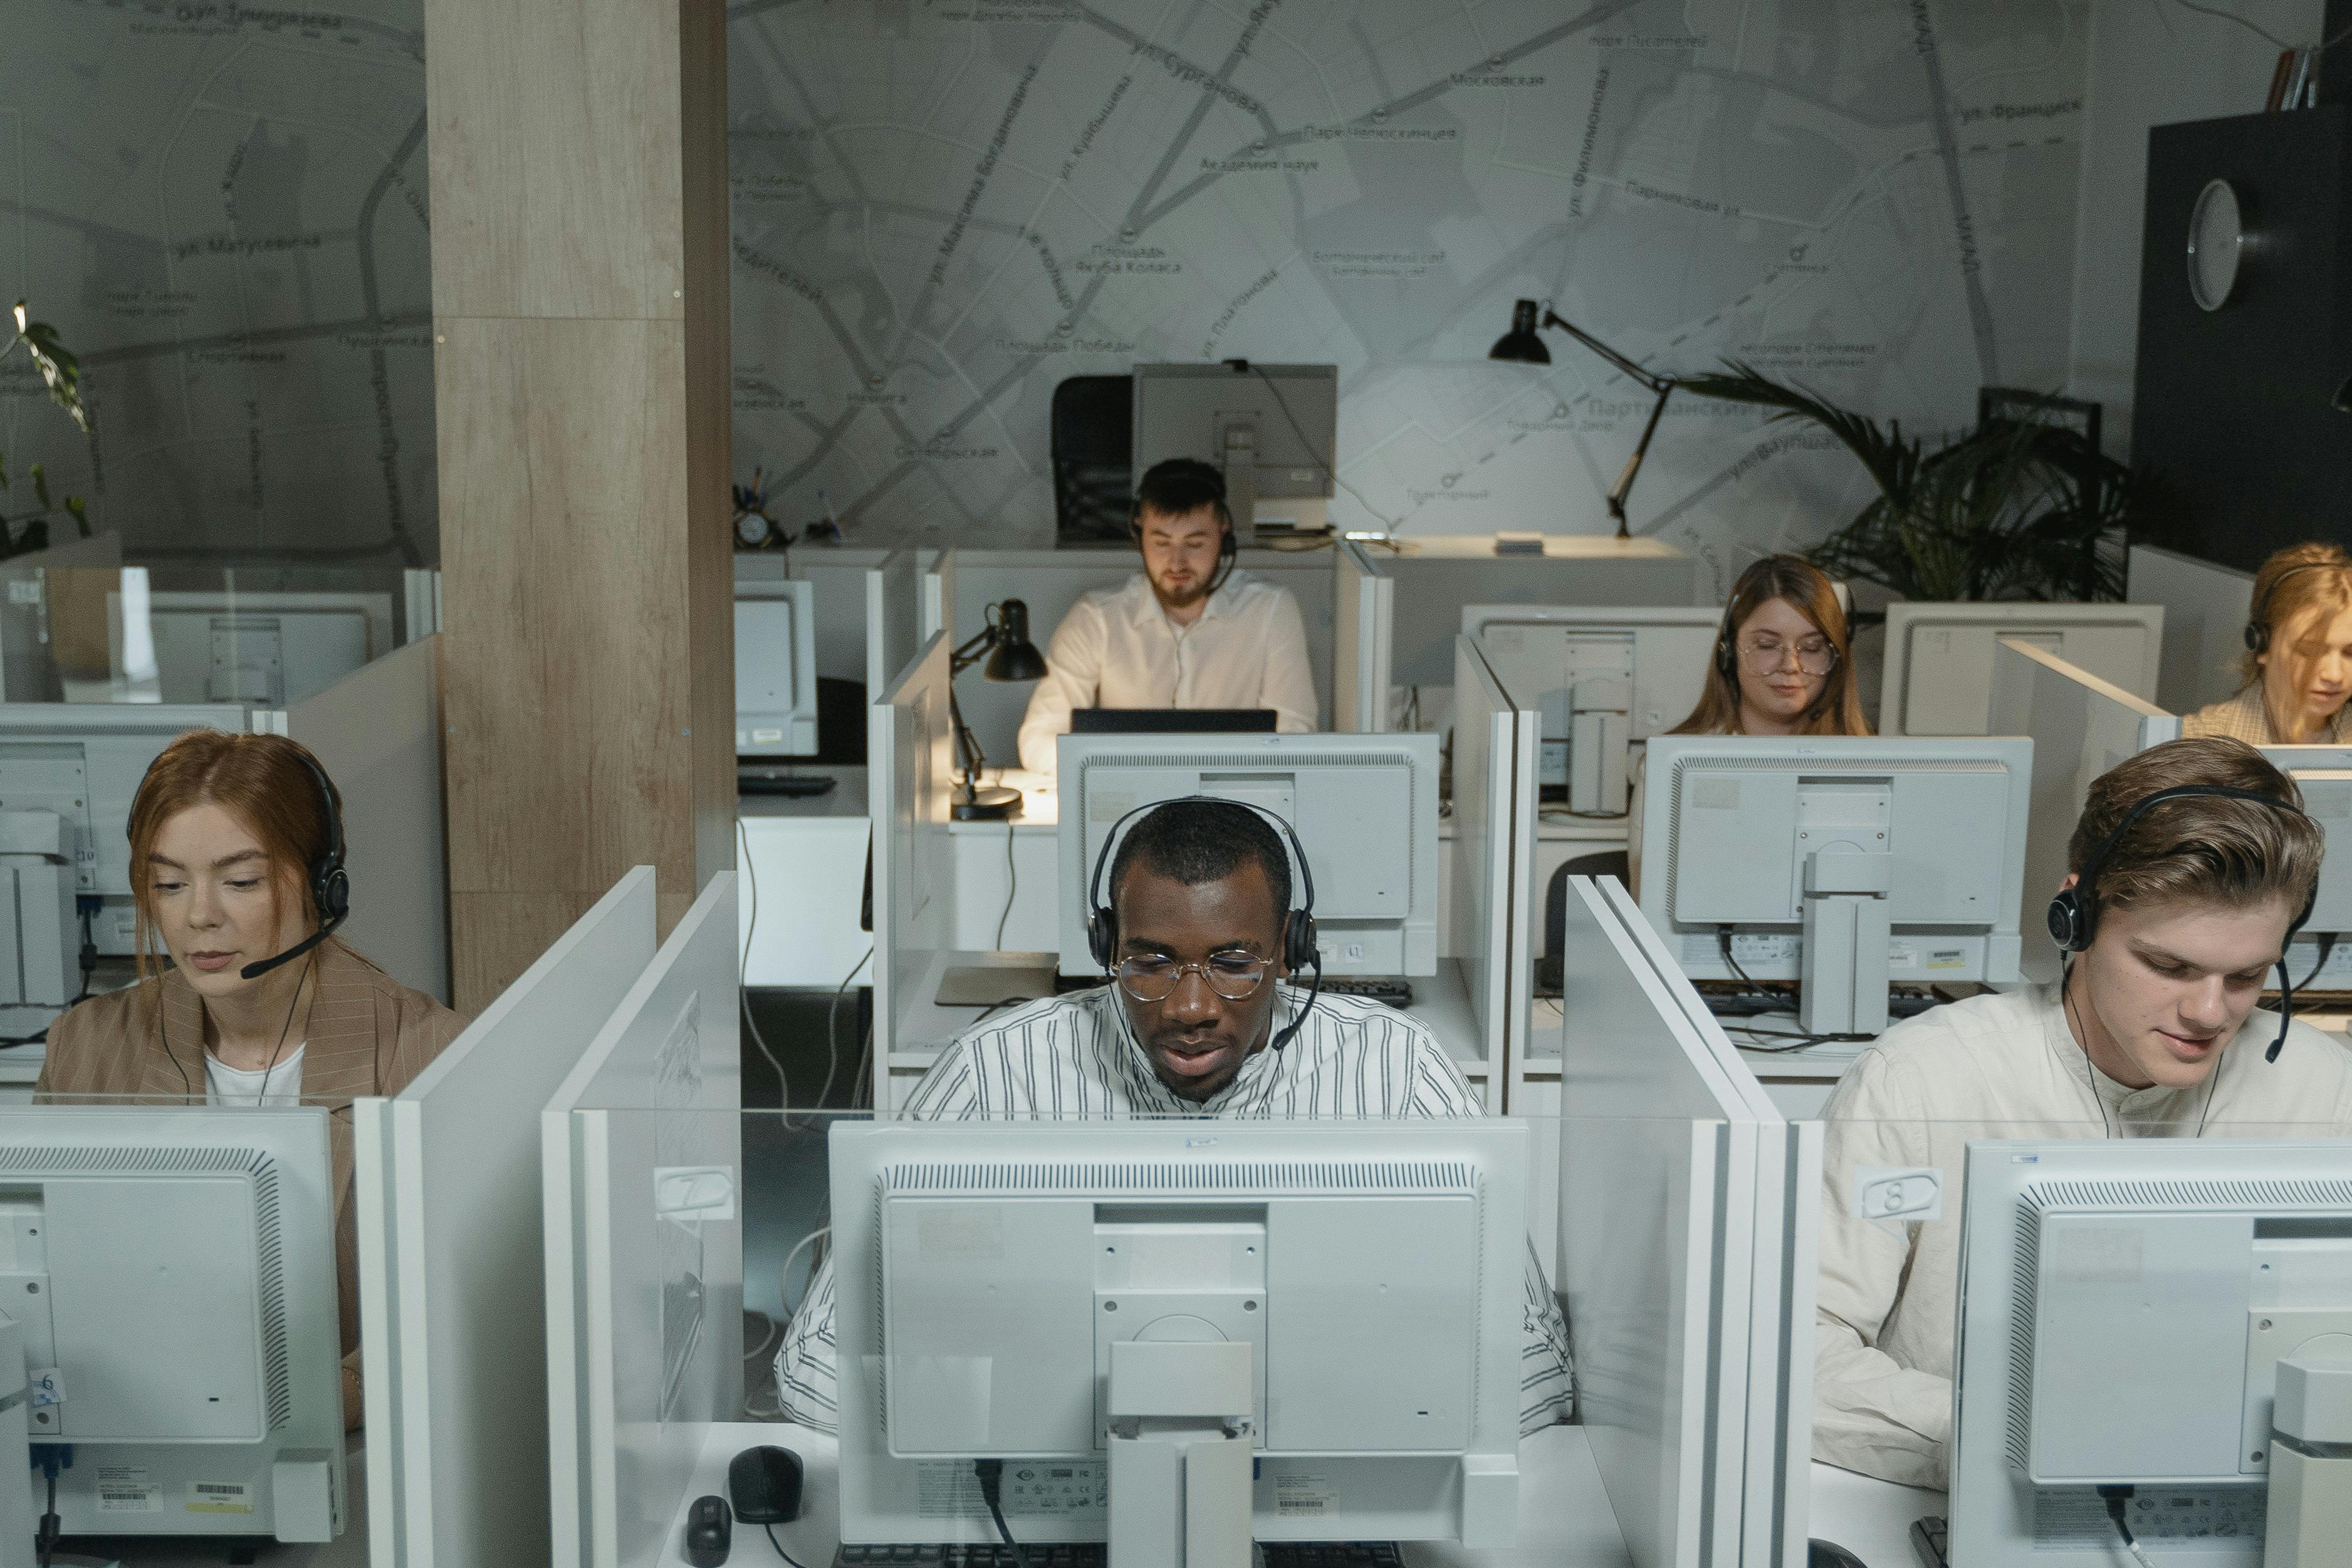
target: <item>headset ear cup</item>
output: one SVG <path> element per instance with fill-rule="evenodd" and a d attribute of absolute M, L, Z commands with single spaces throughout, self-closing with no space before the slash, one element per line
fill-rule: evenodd
<path fill-rule="evenodd" d="M 350 907 L 350 879 L 346 870 L 338 864 L 319 879 L 314 890 L 322 923 L 339 921 L 347 917 Z"/>
<path fill-rule="evenodd" d="M 2048 907 L 2046 918 L 2049 934 L 2063 952 L 2078 953 L 2088 948 L 2086 911 L 2079 888 L 2068 888 L 2053 896 Z"/>
<path fill-rule="evenodd" d="M 1116 920 L 1108 909 L 1098 908 L 1089 912 L 1087 921 L 1087 932 L 1090 953 L 1097 965 L 1108 973 L 1113 966 L 1112 962 L 1117 944 Z"/>
<path fill-rule="evenodd" d="M 1295 974 L 1303 971 L 1319 966 L 1319 941 L 1315 921 L 1311 913 L 1304 910 L 1293 910 L 1286 924 L 1284 962 L 1286 969 Z"/>

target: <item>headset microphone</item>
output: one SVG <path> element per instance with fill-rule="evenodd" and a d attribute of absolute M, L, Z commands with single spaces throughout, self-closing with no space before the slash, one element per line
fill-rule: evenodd
<path fill-rule="evenodd" d="M 320 921 L 318 930 L 296 945 L 276 955 L 242 967 L 239 973 L 242 979 L 255 980 L 313 951 L 346 921 L 350 910 L 350 883 L 345 863 L 345 845 L 334 790 L 322 767 L 305 752 L 300 756 L 317 782 L 325 816 L 326 834 L 323 850 L 312 859 L 308 869 L 310 889 Z"/>

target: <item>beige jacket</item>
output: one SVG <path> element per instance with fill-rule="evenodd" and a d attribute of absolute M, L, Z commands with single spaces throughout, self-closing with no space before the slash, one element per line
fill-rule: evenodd
<path fill-rule="evenodd" d="M 429 996 L 404 986 L 357 952 L 331 938 L 316 951 L 317 984 L 306 1036 L 301 1085 L 305 1103 L 329 1106 L 340 1310 L 348 1421 L 357 1418 L 359 1322 L 351 1100 L 356 1097 L 397 1094 L 460 1033 L 467 1021 Z M 62 1100 L 79 1096 L 129 1097 L 149 1103 L 205 1103 L 205 1005 L 175 968 L 161 975 L 76 1005 L 51 1026 L 37 1097 Z"/>
<path fill-rule="evenodd" d="M 2182 718 L 2183 738 L 2221 736 L 2238 739 L 2260 747 L 2280 743 L 2269 721 L 2260 683 L 2252 684 L 2228 700 L 2206 706 Z M 2352 740 L 2352 702 L 2336 712 L 2325 731 L 2309 743 L 2341 744 Z"/>
<path fill-rule="evenodd" d="M 2204 1087 L 2132 1090 L 2095 1071 L 2069 1032 L 2055 985 L 1948 1004 L 1897 1026 L 1863 1053 L 1843 1078 L 1827 1107 L 1817 1317 L 1813 1457 L 1830 1464 L 1907 1485 L 1945 1487 L 1965 1146 L 1970 1139 L 2196 1135 L 2201 1122 L 2204 1136 L 2342 1136 L 2352 1132 L 2352 1051 L 2337 1037 L 2297 1023 L 2275 1064 L 2263 1059 L 2279 1025 L 2275 1013 L 2255 1011 Z M 1944 1174 L 1941 1217 L 1927 1224 L 1859 1219 L 1853 1216 L 1854 1177 L 1864 1167 L 1939 1167 Z"/>

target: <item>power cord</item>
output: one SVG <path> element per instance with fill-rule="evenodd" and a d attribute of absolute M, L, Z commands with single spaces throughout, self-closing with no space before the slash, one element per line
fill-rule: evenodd
<path fill-rule="evenodd" d="M 61 1469 L 71 1467 L 73 1460 L 71 1445 L 39 1444 L 33 1447 L 32 1460 L 40 1468 L 46 1481 L 46 1510 L 38 1523 L 36 1541 L 38 1568 L 51 1568 L 53 1555 L 62 1535 L 62 1521 L 57 1510 L 58 1479 Z"/>
<path fill-rule="evenodd" d="M 772 1524 L 764 1524 L 762 1528 L 773 1549 L 781 1559 L 792 1568 L 804 1568 L 782 1545 L 775 1536 Z"/>
<path fill-rule="evenodd" d="M 2153 1563 L 2129 1527 L 2126 1512 L 2126 1503 L 2134 1494 L 2134 1488 L 2127 1485 L 2116 1486 L 2101 1486 L 2096 1489 L 2105 1501 L 2109 1515 L 2123 1542 L 2141 1568 L 2154 1568 Z"/>
<path fill-rule="evenodd" d="M 975 1472 L 983 1499 L 989 1509 L 1003 1543 L 1011 1549 L 1020 1568 L 1030 1568 L 1025 1552 L 1010 1531 L 1001 1503 L 1001 1480 L 1003 1463 L 1001 1459 L 981 1459 L 973 1461 Z"/>
<path fill-rule="evenodd" d="M 828 1054 L 827 1073 L 814 1108 L 821 1110 L 836 1077 L 839 1056 L 836 1035 L 838 1008 L 851 984 L 873 957 L 875 949 L 870 946 L 867 953 L 859 959 L 837 987 L 828 1007 L 826 1037 Z M 800 1129 L 792 1129 L 788 1117 L 786 1122 L 787 1130 L 804 1130 L 809 1124 L 809 1118 L 803 1117 Z M 861 1048 L 861 1071 L 863 1067 L 863 1057 Z"/>
<path fill-rule="evenodd" d="M 756 873 L 742 818 L 739 816 L 736 823 L 740 864 L 743 868 L 749 898 L 749 914 L 739 965 L 739 1010 L 758 1050 L 771 1068 L 779 1083 L 779 1109 L 789 1109 L 789 1085 L 783 1067 L 764 1038 L 749 1000 L 748 959 L 757 931 L 759 906 Z"/>
<path fill-rule="evenodd" d="M 1380 511 L 1354 485 L 1339 475 L 1334 465 L 1326 462 L 1293 412 L 1279 386 L 1263 368 L 1248 360 L 1227 360 L 1229 365 L 1246 367 L 1266 385 L 1293 432 L 1321 469 L 1328 481 L 1346 490 L 1377 521 L 1385 526 L 1392 534 L 1401 529 L 1402 523 Z"/>
<path fill-rule="evenodd" d="M 1017 866 L 1014 854 L 1014 831 L 1013 820 L 1008 816 L 1006 820 L 1006 863 L 1008 878 L 1008 891 L 995 932 L 994 948 L 1000 952 L 1003 948 L 1004 931 L 1017 895 Z"/>

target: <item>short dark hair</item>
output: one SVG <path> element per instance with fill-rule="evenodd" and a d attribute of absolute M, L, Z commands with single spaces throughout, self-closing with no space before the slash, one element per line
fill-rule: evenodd
<path fill-rule="evenodd" d="M 1113 859 L 1108 893 L 1115 909 L 1125 873 L 1134 864 L 1190 887 L 1222 879 L 1254 863 L 1263 871 L 1273 896 L 1277 927 L 1291 907 L 1291 877 L 1283 837 L 1257 811 L 1224 800 L 1186 799 L 1168 802 L 1142 816 L 1127 832 Z"/>
<path fill-rule="evenodd" d="M 2079 876 L 2090 856 L 2124 821 L 2133 805 L 2162 790 L 2186 786 L 2219 786 L 2253 792 L 2296 809 L 2280 810 L 2229 796 L 2190 796 L 2153 806 L 2130 826 L 2099 866 L 2096 886 L 2085 891 L 2104 909 L 2187 900 L 2242 909 L 2277 899 L 2299 911 L 2310 902 L 2321 868 L 2326 841 L 2320 826 L 2301 812 L 2302 795 L 2294 782 L 2246 742 L 2228 736 L 2173 740 L 2137 753 L 2095 780 L 2068 847 L 2068 868 Z"/>
<path fill-rule="evenodd" d="M 1214 466 L 1192 457 L 1165 459 L 1144 472 L 1137 487 L 1131 520 L 1139 525 L 1147 512 L 1178 518 L 1204 507 L 1212 507 L 1221 524 L 1229 531 L 1233 526 L 1223 476 Z"/>

